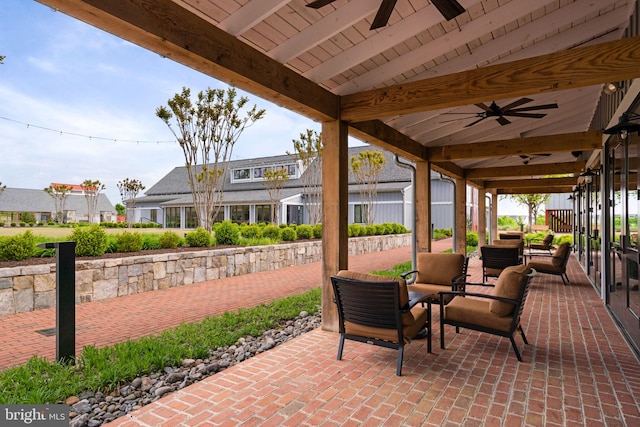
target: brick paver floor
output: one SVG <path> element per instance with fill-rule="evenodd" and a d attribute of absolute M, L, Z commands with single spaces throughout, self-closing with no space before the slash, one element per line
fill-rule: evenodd
<path fill-rule="evenodd" d="M 342 361 L 336 361 L 338 338 L 336 334 L 317 329 L 159 400 L 113 422 L 108 426 L 320 426 L 381 425 L 548 426 L 640 426 L 640 363 L 625 341 L 576 260 L 571 258 L 568 271 L 571 283 L 565 287 L 558 276 L 539 275 L 534 280 L 522 321 L 530 344 L 526 345 L 517 337 L 524 361 L 518 362 L 507 339 L 465 330 L 456 335 L 454 328 L 446 328 L 446 350 L 440 350 L 439 333 L 434 334 L 434 353 L 427 354 L 424 340 L 414 342 L 406 347 L 402 377 L 395 376 L 396 351 L 354 342 L 346 342 Z M 119 310 L 105 318 L 116 325 L 105 329 L 114 337 L 119 335 L 111 329 L 127 328 L 119 334 L 147 334 L 145 327 L 129 328 L 128 313 L 146 313 L 154 318 L 158 329 L 163 311 L 189 305 L 194 309 L 201 304 L 214 304 L 196 297 L 212 286 L 212 282 L 184 300 L 168 296 L 154 300 L 151 295 L 140 294 L 140 299 L 130 298 L 130 310 Z M 265 284 L 255 275 L 232 283 L 255 287 L 262 293 L 274 291 L 290 280 L 303 287 L 309 282 L 319 285 L 320 265 L 263 275 Z M 410 259 L 410 248 L 376 254 L 350 258 L 350 268 L 365 272 Z M 480 279 L 480 261 L 474 257 L 470 263 L 471 281 Z M 7 334 L 1 336 L 3 362 L 7 356 Z M 94 329 L 93 341 L 102 342 L 101 329 Z M 211 298 L 221 300 L 228 296 L 226 290 L 222 295 L 212 294 Z M 182 313 L 175 321 L 192 316 Z M 28 328 L 42 327 L 33 321 Z M 15 336 L 16 343 L 28 337 Z M 31 321 L 29 316 L 24 316 L 24 323 Z"/>

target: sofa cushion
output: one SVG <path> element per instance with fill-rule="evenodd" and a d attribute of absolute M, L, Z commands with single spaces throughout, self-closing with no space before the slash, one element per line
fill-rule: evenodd
<path fill-rule="evenodd" d="M 463 254 L 457 253 L 426 253 L 417 253 L 417 267 L 418 271 L 415 284 L 427 284 L 448 286 L 451 290 L 452 279 L 462 274 L 465 258 Z"/>
<path fill-rule="evenodd" d="M 500 297 L 512 299 L 518 299 L 521 288 L 525 282 L 527 274 L 529 274 L 531 269 L 528 265 L 519 265 L 505 268 L 499 276 L 494 289 L 493 295 Z M 491 313 L 501 317 L 509 316 L 513 313 L 515 306 L 509 303 L 496 300 L 491 300 L 489 304 Z"/>

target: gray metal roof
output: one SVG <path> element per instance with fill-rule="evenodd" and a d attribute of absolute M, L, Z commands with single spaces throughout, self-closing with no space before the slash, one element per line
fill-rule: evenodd
<path fill-rule="evenodd" d="M 26 189 L 18 188 L 6 188 L 0 195 L 0 211 L 9 212 L 55 212 L 55 207 L 54 202 L 51 196 L 43 190 Z M 79 214 L 86 215 L 88 211 L 87 201 L 84 195 L 76 194 L 69 194 L 65 203 L 65 211 L 75 211 Z M 106 211 L 115 213 L 115 209 L 106 195 L 101 193 L 98 198 L 96 212 L 104 212 Z"/>

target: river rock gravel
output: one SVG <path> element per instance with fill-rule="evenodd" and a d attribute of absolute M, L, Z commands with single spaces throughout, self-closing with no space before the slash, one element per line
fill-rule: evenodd
<path fill-rule="evenodd" d="M 88 391 L 82 393 L 78 396 L 70 396 L 65 401 L 70 407 L 70 427 L 97 427 L 151 403 L 162 397 L 202 380 L 214 374 L 263 352 L 267 351 L 293 338 L 319 327 L 321 323 L 321 313 L 310 314 L 303 311 L 295 319 L 287 321 L 283 328 L 266 331 L 259 337 L 242 337 L 233 345 L 212 350 L 206 359 L 183 359 L 180 366 L 166 367 L 161 371 L 136 378 L 129 383 L 121 385 L 118 390 L 107 393 Z"/>

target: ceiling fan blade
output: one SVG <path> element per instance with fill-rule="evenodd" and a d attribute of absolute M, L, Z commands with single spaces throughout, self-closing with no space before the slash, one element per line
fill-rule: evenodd
<path fill-rule="evenodd" d="M 306 6 L 311 8 L 318 9 L 326 5 L 331 3 L 336 0 L 315 0 L 310 3 L 306 4 Z"/>
<path fill-rule="evenodd" d="M 473 105 L 475 105 L 485 111 L 491 111 L 491 108 L 485 104 L 483 103 L 477 103 Z"/>
<path fill-rule="evenodd" d="M 499 124 L 503 126 L 507 125 L 511 123 L 509 120 L 502 116 L 500 116 L 496 118 L 496 120 Z"/>
<path fill-rule="evenodd" d="M 511 112 L 520 112 L 537 110 L 552 109 L 558 108 L 558 105 L 555 103 L 551 104 L 547 104 L 534 106 L 526 107 L 519 108 L 505 109 L 505 111 L 508 110 Z"/>
<path fill-rule="evenodd" d="M 432 3 L 445 18 L 447 21 L 451 20 L 455 18 L 466 11 L 456 0 L 431 0 Z"/>
<path fill-rule="evenodd" d="M 545 117 L 548 114 L 536 113 L 528 113 L 510 112 L 506 112 L 502 115 L 505 116 L 514 117 L 535 118 L 537 119 Z"/>
<path fill-rule="evenodd" d="M 386 26 L 397 1 L 398 0 L 383 0 L 371 25 L 370 30 L 371 30 Z"/>
<path fill-rule="evenodd" d="M 509 104 L 501 108 L 504 111 L 512 109 L 519 106 L 533 101 L 532 99 L 528 98 L 522 98 Z"/>
<path fill-rule="evenodd" d="M 475 121 L 471 123 L 466 125 L 465 127 L 470 127 L 482 121 L 483 120 L 484 120 L 488 117 L 482 117 L 480 118 Z"/>

